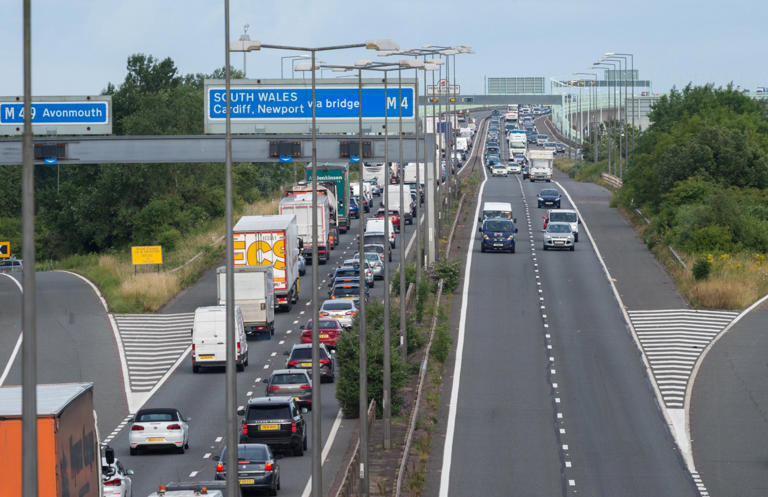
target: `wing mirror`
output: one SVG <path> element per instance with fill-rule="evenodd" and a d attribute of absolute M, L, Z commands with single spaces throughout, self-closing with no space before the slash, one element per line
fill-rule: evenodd
<path fill-rule="evenodd" d="M 135 474 L 133 470 L 131 469 L 127 469 L 126 471 L 125 469 L 125 474 L 129 476 L 131 476 Z"/>
<path fill-rule="evenodd" d="M 220 455 L 214 455 L 210 458 L 214 461 L 218 461 L 216 462 L 220 461 Z"/>
<path fill-rule="evenodd" d="M 578 220 L 578 224 L 582 224 L 582 222 L 580 218 Z"/>
<path fill-rule="evenodd" d="M 514 233 L 517 233 L 518 232 L 518 228 L 516 226 L 514 229 Z"/>
<path fill-rule="evenodd" d="M 237 414 L 240 416 L 246 415 L 245 414 L 245 410 L 244 408 L 240 408 L 237 410 Z"/>
<path fill-rule="evenodd" d="M 107 446 L 105 449 L 105 458 L 108 465 L 112 465 L 115 461 L 115 453 L 114 448 L 110 447 L 112 446 Z"/>

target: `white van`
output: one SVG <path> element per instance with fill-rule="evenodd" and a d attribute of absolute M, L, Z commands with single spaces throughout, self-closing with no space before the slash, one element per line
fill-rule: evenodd
<path fill-rule="evenodd" d="M 481 224 L 485 219 L 492 218 L 501 218 L 513 220 L 513 222 L 516 222 L 513 216 L 511 203 L 505 202 L 484 202 L 481 215 L 478 220 Z"/>
<path fill-rule="evenodd" d="M 192 333 L 192 356 L 193 373 L 198 373 L 202 367 L 223 367 L 226 363 L 226 306 L 208 306 L 195 309 Z M 234 315 L 236 358 L 237 371 L 243 371 L 248 364 L 248 349 L 242 313 L 239 306 L 234 306 Z"/>
<path fill-rule="evenodd" d="M 579 238 L 579 230 L 578 226 L 582 223 L 576 211 L 571 209 L 551 209 L 547 211 L 546 222 L 560 222 L 569 223 L 574 237 L 574 242 L 578 242 Z"/>
<path fill-rule="evenodd" d="M 367 220 L 365 228 L 365 238 L 369 235 L 380 234 L 383 238 L 385 231 L 384 218 L 373 218 Z M 395 233 L 394 226 L 391 219 L 386 219 L 389 224 L 389 240 L 390 246 L 394 249 L 396 245 L 395 238 Z"/>

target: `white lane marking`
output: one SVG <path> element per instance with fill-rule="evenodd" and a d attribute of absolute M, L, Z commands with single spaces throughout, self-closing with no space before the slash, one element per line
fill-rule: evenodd
<path fill-rule="evenodd" d="M 269 364 L 265 364 L 263 369 L 269 369 Z"/>
<path fill-rule="evenodd" d="M 462 302 L 458 335 L 449 408 L 449 412 L 440 481 L 439 497 L 448 497 L 449 493 L 451 464 L 457 411 L 463 350 L 468 306 L 468 296 L 475 237 L 471 236 L 467 251 L 467 263 L 465 268 L 464 281 L 462 292 Z M 481 163 L 484 179 L 479 189 L 476 210 L 473 220 L 473 226 L 471 233 L 477 232 L 477 221 L 480 211 L 482 197 L 487 180 L 486 168 L 483 159 Z M 487 129 L 483 139 L 483 148 L 487 137 Z"/>
<path fill-rule="evenodd" d="M 291 324 L 298 324 L 298 322 L 300 321 L 296 320 Z"/>
<path fill-rule="evenodd" d="M 192 471 L 189 475 L 190 478 L 194 478 L 198 473 L 198 471 Z"/>
<path fill-rule="evenodd" d="M 287 329 L 286 334 L 290 334 L 292 331 L 293 330 L 288 330 Z"/>
<path fill-rule="evenodd" d="M 284 344 L 285 342 L 285 340 L 281 340 L 277 343 L 280 345 Z"/>
<path fill-rule="evenodd" d="M 7 378 L 18 354 L 22 343 L 22 335 L 20 332 L 17 341 L 11 354 L 4 370 L 0 378 L 0 386 L 2 386 Z"/>
<path fill-rule="evenodd" d="M 252 391 L 248 391 L 246 394 L 247 397 L 253 396 L 252 395 L 253 392 Z"/>
<path fill-rule="evenodd" d="M 274 357 L 278 354 L 276 352 L 272 352 L 270 355 L 270 357 Z"/>
<path fill-rule="evenodd" d="M 305 311 L 299 311 L 301 312 L 298 314 L 303 315 L 305 314 Z"/>
<path fill-rule="evenodd" d="M 211 454 L 212 453 L 206 453 L 203 455 L 203 459 L 207 459 L 210 458 Z"/>
<path fill-rule="evenodd" d="M 311 304 L 311 300 L 310 302 L 306 302 L 306 304 L 304 305 L 309 306 Z"/>
<path fill-rule="evenodd" d="M 216 443 L 220 443 L 223 439 L 223 437 L 219 436 L 220 437 L 216 437 L 215 441 Z"/>
<path fill-rule="evenodd" d="M 342 417 L 342 413 L 340 409 L 337 414 L 328 437 L 321 453 L 321 463 L 323 465 L 331 449 L 341 423 Z M 310 476 L 300 497 L 309 497 L 311 493 L 311 486 L 312 478 Z"/>

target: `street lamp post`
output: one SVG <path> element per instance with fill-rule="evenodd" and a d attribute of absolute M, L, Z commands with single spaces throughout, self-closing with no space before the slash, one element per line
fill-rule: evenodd
<path fill-rule="evenodd" d="M 629 169 L 629 162 L 630 148 L 634 150 L 635 116 L 638 108 L 635 99 L 635 85 L 634 60 L 633 54 L 629 53 L 618 53 L 608 52 L 604 55 L 607 57 L 620 57 L 624 60 L 625 70 L 627 65 L 627 57 L 629 57 L 631 63 L 630 76 L 631 74 L 632 97 L 632 128 L 631 130 L 632 144 L 631 148 L 629 145 L 629 136 L 625 142 L 625 169 Z M 626 77 L 625 79 L 625 126 L 626 129 L 627 119 L 626 114 L 628 106 L 626 104 L 627 97 L 626 84 Z"/>
<path fill-rule="evenodd" d="M 285 78 L 284 77 L 284 62 L 286 59 L 291 60 L 292 69 L 294 69 L 294 62 L 297 60 L 311 58 L 307 55 L 292 55 L 290 56 L 281 56 L 281 62 L 280 66 L 281 74 L 281 79 Z M 291 77 L 293 77 L 293 73 L 292 71 Z"/>
<path fill-rule="evenodd" d="M 372 40 L 365 43 L 319 47 L 304 47 L 264 44 L 258 41 L 232 42 L 230 51 L 255 51 L 264 48 L 307 52 L 311 53 L 312 93 L 312 161 L 314 169 L 312 176 L 312 303 L 312 383 L 320 386 L 318 327 L 318 262 L 317 175 L 317 168 L 316 85 L 315 75 L 317 67 L 316 52 L 356 48 L 366 48 L 376 50 L 397 50 L 397 46 L 392 40 Z M 323 494 L 321 449 L 322 439 L 320 410 L 321 405 L 320 388 L 314 388 L 312 394 L 313 411 L 312 420 L 312 496 L 319 497 Z M 361 463 L 361 495 L 368 496 L 368 465 Z M 227 462 L 231 468 L 237 467 L 236 452 L 229 450 Z M 232 484 L 228 481 L 227 486 L 238 487 L 235 471 L 230 471 L 227 476 L 231 473 L 234 478 Z M 231 278 L 232 267 L 228 263 L 227 273 L 228 279 Z M 228 309 L 233 291 L 227 294 Z M 361 453 L 364 442 L 361 434 Z M 231 254 L 232 249 L 229 245 L 227 249 Z M 228 232 L 231 232 L 231 227 L 227 226 Z M 228 492 L 235 491 L 228 488 Z M 227 497 L 234 497 L 233 493 Z"/>
<path fill-rule="evenodd" d="M 614 61 L 618 63 L 621 84 L 619 87 L 619 100 L 621 103 L 622 95 L 622 88 L 624 95 L 624 103 L 623 124 L 620 118 L 621 129 L 619 136 L 619 177 L 622 178 L 628 156 L 628 149 L 624 137 L 627 125 L 627 97 L 626 78 L 627 62 L 626 57 L 613 56 L 605 55 L 601 60 Z M 622 166 L 622 154 L 624 157 L 624 166 Z"/>
<path fill-rule="evenodd" d="M 594 163 L 598 162 L 598 155 L 597 151 L 598 143 L 597 137 L 599 133 L 599 125 L 592 126 L 592 119 L 596 117 L 594 116 L 595 112 L 596 100 L 594 97 L 595 89 L 595 85 L 597 78 L 597 73 L 581 72 L 577 72 L 573 75 L 582 76 L 588 75 L 593 77 L 593 79 L 589 93 L 588 119 L 587 120 L 588 133 L 593 142 Z"/>
<path fill-rule="evenodd" d="M 611 92 L 613 101 L 613 106 L 616 107 L 616 115 L 615 119 L 611 120 L 610 127 L 610 138 L 608 146 L 608 163 L 609 175 L 611 172 L 611 167 L 612 163 L 611 158 L 614 146 L 615 122 L 619 120 L 620 113 L 620 100 L 617 101 L 616 96 L 616 62 L 608 62 L 601 60 L 593 64 L 592 68 L 601 68 L 598 66 L 611 66 L 614 76 L 609 80 L 612 84 L 613 88 Z M 613 173 L 616 174 L 617 164 L 613 163 Z M 610 100 L 611 97 L 609 93 L 609 106 L 611 105 Z M 620 162 L 620 157 L 617 158 Z"/>

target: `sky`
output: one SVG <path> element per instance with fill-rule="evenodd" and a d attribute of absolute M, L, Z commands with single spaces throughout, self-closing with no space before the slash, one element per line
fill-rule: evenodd
<path fill-rule="evenodd" d="M 366 0 L 230 0 L 230 39 L 238 39 L 247 23 L 250 39 L 272 44 L 319 46 L 362 42 L 368 39 L 393 39 L 403 48 L 431 45 L 470 45 L 476 53 L 457 56 L 457 78 L 463 94 L 484 94 L 484 77 L 537 76 L 572 79 L 572 73 L 586 71 L 605 52 L 632 53 L 640 79 L 651 79 L 654 92 L 662 93 L 677 85 L 713 83 L 718 86 L 731 82 L 744 88 L 768 87 L 768 32 L 764 29 L 768 13 L 768 3 L 756 0 L 732 0 L 726 3 L 703 0 L 647 0 L 641 3 L 607 1 L 521 0 L 408 0 L 372 1 Z M 32 0 L 32 94 L 38 96 L 99 94 L 111 82 L 119 85 L 125 78 L 127 57 L 136 53 L 172 58 L 181 73 L 208 73 L 224 65 L 224 24 L 223 1 L 199 0 Z M 15 96 L 23 93 L 22 36 L 22 0 L 0 0 L 0 96 Z M 265 50 L 247 54 L 247 77 L 280 77 L 281 57 L 293 53 Z M 322 54 L 323 62 L 345 64 L 376 55 L 371 51 L 356 49 Z M 232 66 L 242 70 L 242 53 L 232 54 Z M 289 61 L 285 61 L 286 75 L 290 73 Z"/>

